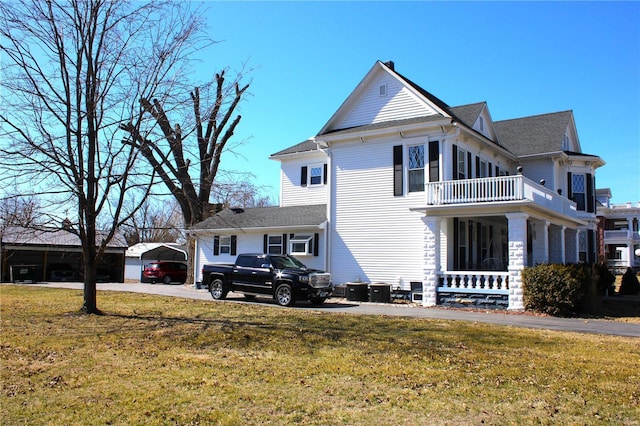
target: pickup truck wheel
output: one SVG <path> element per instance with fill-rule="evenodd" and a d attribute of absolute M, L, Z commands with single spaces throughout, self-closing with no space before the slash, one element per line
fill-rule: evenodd
<path fill-rule="evenodd" d="M 320 305 L 324 303 L 326 299 L 327 298 L 319 297 L 313 297 L 315 298 L 310 298 L 309 301 L 314 305 Z"/>
<path fill-rule="evenodd" d="M 210 285 L 210 292 L 213 298 L 213 299 L 220 300 L 226 298 L 227 292 L 224 287 L 224 285 L 223 281 L 219 279 L 215 279 Z"/>
<path fill-rule="evenodd" d="M 282 306 L 291 306 L 295 302 L 292 289 L 290 285 L 286 284 L 282 284 L 276 288 L 275 298 L 278 304 Z"/>
<path fill-rule="evenodd" d="M 163 279 L 163 283 L 166 284 L 170 284 L 171 282 L 171 277 L 168 275 L 166 275 Z"/>

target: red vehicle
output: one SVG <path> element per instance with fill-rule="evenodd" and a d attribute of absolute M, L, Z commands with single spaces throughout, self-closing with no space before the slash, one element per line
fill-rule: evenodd
<path fill-rule="evenodd" d="M 145 266 L 142 278 L 142 282 L 150 282 L 152 283 L 161 282 L 165 284 L 169 284 L 172 282 L 178 282 L 183 283 L 186 281 L 187 273 L 187 265 L 179 262 L 160 261 L 158 262 L 153 262 Z"/>

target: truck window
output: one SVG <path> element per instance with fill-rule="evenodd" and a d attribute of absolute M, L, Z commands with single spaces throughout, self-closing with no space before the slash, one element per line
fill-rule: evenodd
<path fill-rule="evenodd" d="M 254 257 L 250 256 L 239 256 L 236 262 L 236 266 L 243 267 L 254 267 Z"/>

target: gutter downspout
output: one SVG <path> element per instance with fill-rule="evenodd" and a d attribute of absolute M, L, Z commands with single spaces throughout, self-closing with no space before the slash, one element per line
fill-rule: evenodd
<path fill-rule="evenodd" d="M 327 272 L 331 273 L 331 260 L 330 255 L 331 249 L 332 215 L 334 194 L 333 193 L 333 188 L 334 174 L 332 166 L 332 153 L 329 144 L 325 142 L 319 142 L 314 140 L 321 151 L 324 152 L 327 157 L 327 170 L 329 174 L 327 181 L 327 200 L 326 215 L 327 219 L 324 225 L 325 235 L 325 243 L 324 264 L 323 269 Z"/>

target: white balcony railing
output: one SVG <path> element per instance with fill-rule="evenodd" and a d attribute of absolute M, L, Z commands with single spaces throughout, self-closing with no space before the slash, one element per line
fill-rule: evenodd
<path fill-rule="evenodd" d="M 430 182 L 425 185 L 426 205 L 441 205 L 464 204 L 509 201 L 520 201 L 529 200 L 541 206 L 565 215 L 575 216 L 576 210 L 576 203 L 521 175 L 507 176 L 435 182 Z"/>

